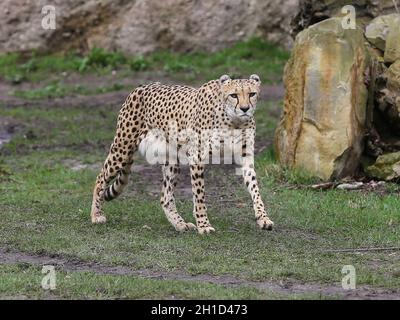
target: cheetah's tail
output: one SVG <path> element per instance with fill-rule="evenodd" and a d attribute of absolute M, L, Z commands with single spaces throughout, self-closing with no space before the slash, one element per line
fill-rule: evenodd
<path fill-rule="evenodd" d="M 130 174 L 130 167 L 132 166 L 127 166 L 120 171 L 117 177 L 113 182 L 106 190 L 104 194 L 104 197 L 105 201 L 110 201 L 118 197 L 123 191 L 128 183 Z"/>

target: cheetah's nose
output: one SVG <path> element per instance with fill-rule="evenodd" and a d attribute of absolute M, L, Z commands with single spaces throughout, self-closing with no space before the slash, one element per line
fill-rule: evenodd
<path fill-rule="evenodd" d="M 240 107 L 241 110 L 245 113 L 251 108 L 248 106 L 243 106 L 245 107 Z"/>

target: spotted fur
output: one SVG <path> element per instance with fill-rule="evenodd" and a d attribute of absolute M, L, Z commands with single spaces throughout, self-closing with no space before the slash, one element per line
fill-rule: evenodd
<path fill-rule="evenodd" d="M 215 232 L 208 219 L 204 196 L 205 190 L 204 177 L 205 159 L 217 140 L 221 139 L 220 135 L 210 137 L 208 129 L 221 133 L 235 130 L 245 137 L 238 140 L 241 148 L 241 156 L 236 162 L 241 165 L 244 182 L 252 198 L 257 223 L 261 229 L 272 229 L 273 223 L 267 216 L 264 204 L 261 198 L 254 168 L 254 141 L 255 127 L 254 114 L 260 90 L 260 79 L 256 74 L 247 79 L 232 80 L 225 75 L 218 80 L 210 81 L 197 89 L 185 86 L 172 86 L 154 83 L 138 87 L 128 96 L 120 111 L 117 123 L 116 133 L 103 167 L 97 178 L 93 194 L 91 217 L 92 223 L 105 223 L 106 219 L 102 211 L 102 204 L 117 197 L 127 185 L 134 154 L 138 149 L 139 145 L 149 137 L 152 130 L 157 129 L 165 133 L 166 140 L 172 140 L 168 133 L 173 122 L 178 134 L 187 130 L 194 132 L 185 139 L 178 140 L 177 150 L 186 146 L 190 167 L 194 207 L 193 212 L 197 224 L 186 223 L 177 211 L 174 196 L 174 190 L 179 169 L 179 160 L 175 163 L 165 161 L 162 165 L 163 178 L 161 204 L 167 218 L 177 231 L 197 229 L 200 234 Z"/>

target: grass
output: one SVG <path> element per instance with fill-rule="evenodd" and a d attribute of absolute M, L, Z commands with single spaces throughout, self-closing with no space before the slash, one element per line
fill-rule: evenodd
<path fill-rule="evenodd" d="M 232 47 L 212 54 L 206 53 L 192 53 L 179 55 L 169 52 L 164 52 L 156 53 L 148 57 L 141 57 L 131 60 L 130 63 L 132 69 L 144 70 L 151 69 L 153 65 L 158 69 L 162 69 L 169 74 L 178 74 L 184 72 L 187 78 L 192 79 L 199 77 L 209 80 L 217 78 L 223 74 L 227 73 L 234 77 L 246 77 L 253 73 L 258 73 L 263 81 L 263 82 L 268 83 L 279 81 L 281 77 L 281 71 L 288 58 L 288 53 L 257 38 L 253 38 L 245 42 L 239 43 Z"/>
<path fill-rule="evenodd" d="M 50 74 L 57 74 L 69 71 L 80 71 L 83 58 L 73 54 L 63 55 L 59 55 L 37 56 L 33 54 L 27 57 L 16 53 L 11 53 L 0 56 L 0 76 L 9 81 L 17 84 L 23 81 L 36 81 L 44 79 Z"/>
<path fill-rule="evenodd" d="M 79 84 L 73 86 L 69 85 L 64 85 L 59 80 L 50 84 L 40 88 L 29 90 L 15 90 L 12 94 L 15 96 L 31 100 L 49 98 L 57 98 L 74 95 L 92 95 L 104 93 L 118 91 L 128 87 L 119 83 L 115 83 L 111 85 L 107 86 L 103 86 L 94 88 L 89 88 Z"/>
<path fill-rule="evenodd" d="M 1 109 L 0 116 L 11 117 L 25 123 L 24 129 L 2 151 L 3 167 L 10 175 L 0 183 L 0 246 L 35 254 L 56 254 L 111 265 L 125 265 L 137 269 L 147 269 L 165 272 L 183 272 L 189 274 L 231 275 L 242 279 L 310 282 L 340 285 L 342 267 L 349 264 L 354 265 L 357 272 L 357 285 L 367 285 L 380 288 L 396 288 L 400 287 L 399 268 L 400 256 L 396 253 L 336 254 L 326 250 L 340 248 L 398 246 L 400 237 L 399 197 L 395 194 L 380 195 L 373 193 L 348 192 L 337 190 L 323 192 L 295 187 L 313 182 L 307 174 L 280 169 L 275 162 L 272 150 L 268 149 L 257 157 L 257 167 L 262 193 L 277 228 L 272 232 L 257 230 L 248 197 L 239 178 L 233 175 L 227 182 L 234 194 L 232 205 L 226 205 L 213 198 L 209 198 L 209 216 L 217 232 L 210 236 L 201 237 L 195 233 L 177 234 L 166 220 L 157 200 L 139 191 L 134 193 L 135 185 L 146 185 L 147 176 L 135 175 L 128 191 L 119 199 L 107 204 L 105 208 L 109 221 L 106 225 L 91 225 L 89 219 L 91 192 L 97 172 L 96 168 L 103 161 L 114 132 L 116 112 L 100 107 L 95 109 L 75 108 L 62 109 L 26 108 Z M 138 279 L 124 280 L 120 277 L 73 274 L 76 283 L 87 276 L 87 281 L 75 289 L 67 281 L 60 297 L 78 297 L 86 293 L 90 297 L 139 297 L 129 286 L 147 286 L 149 294 L 140 297 L 167 297 L 172 294 L 184 298 L 202 298 L 207 294 L 217 298 L 270 298 L 269 294 L 243 288 L 233 290 L 204 285 L 204 289 L 195 289 L 197 285 L 185 291 L 185 284 L 175 286 L 174 282 L 162 284 Z M 186 220 L 191 221 L 191 199 L 177 203 Z M 274 106 L 268 103 L 260 105 L 258 113 L 271 114 Z M 107 287 L 106 293 L 97 294 L 93 288 L 97 282 Z M 75 169 L 68 165 L 67 159 L 88 166 L 83 169 Z M 259 131 L 259 138 L 268 132 L 273 132 L 273 122 Z M 23 289 L 4 291 L 14 295 L 25 294 Z M 31 292 L 33 296 L 42 297 L 37 288 Z M 211 170 L 205 178 L 220 174 Z"/>
<path fill-rule="evenodd" d="M 144 56 L 125 56 L 118 52 L 108 52 L 99 48 L 94 48 L 85 57 L 72 53 L 64 55 L 53 55 L 41 56 L 34 54 L 27 56 L 23 56 L 13 53 L 0 56 L 0 76 L 14 83 L 19 83 L 23 81 L 36 81 L 45 79 L 50 75 L 56 75 L 65 72 L 106 74 L 115 69 L 122 70 L 127 74 L 144 71 L 157 71 L 161 70 L 169 76 L 186 80 L 192 80 L 199 79 L 208 80 L 217 78 L 226 73 L 236 77 L 247 76 L 253 73 L 259 74 L 264 83 L 280 82 L 281 78 L 281 71 L 288 57 L 288 53 L 258 38 L 254 38 L 247 41 L 239 43 L 230 48 L 210 54 L 201 52 L 185 53 L 178 53 L 167 51 L 158 52 Z"/>
<path fill-rule="evenodd" d="M 56 288 L 52 290 L 45 290 L 40 286 L 44 274 L 41 273 L 41 268 L 24 264 L 16 265 L 0 265 L 0 297 L 4 298 L 35 299 L 111 299 L 116 297 L 122 299 L 238 299 L 310 299 L 319 296 L 315 295 L 284 295 L 248 287 L 228 288 L 218 285 L 205 283 L 165 280 L 147 279 L 130 276 L 116 275 L 100 275 L 89 272 L 74 272 L 56 271 Z"/>

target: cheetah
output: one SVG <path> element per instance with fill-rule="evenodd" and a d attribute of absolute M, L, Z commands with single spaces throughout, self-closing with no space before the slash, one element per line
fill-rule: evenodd
<path fill-rule="evenodd" d="M 256 222 L 261 229 L 272 230 L 274 224 L 268 216 L 259 191 L 254 164 L 255 110 L 260 91 L 261 81 L 259 75 L 252 75 L 247 79 L 232 79 L 227 75 L 223 75 L 217 80 L 212 80 L 197 88 L 175 85 L 165 85 L 158 82 L 140 86 L 130 93 L 122 106 L 118 116 L 116 133 L 108 154 L 94 187 L 91 214 L 91 223 L 106 223 L 106 218 L 102 210 L 102 204 L 115 198 L 123 191 L 127 184 L 133 162 L 133 155 L 138 150 L 143 154 L 154 153 L 165 157 L 155 157 L 162 168 L 163 179 L 160 203 L 168 220 L 178 232 L 196 230 L 200 234 L 206 234 L 215 231 L 208 219 L 205 198 L 204 170 L 206 165 L 210 160 L 210 155 L 220 155 L 227 150 L 236 150 L 233 155 L 234 162 L 240 165 L 240 173 L 243 177 L 245 185 L 252 199 Z M 185 222 L 176 209 L 174 194 L 180 165 L 186 161 L 190 168 L 193 199 L 193 214 L 197 225 Z M 160 145 L 166 147 L 160 149 Z"/>

